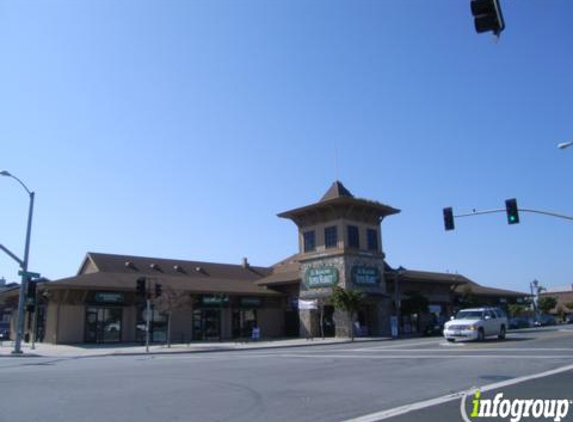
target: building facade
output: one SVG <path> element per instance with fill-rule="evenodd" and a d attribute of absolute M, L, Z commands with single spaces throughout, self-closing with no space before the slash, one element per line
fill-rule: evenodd
<path fill-rule="evenodd" d="M 37 340 L 53 343 L 89 343 L 144 342 L 146 324 L 149 319 L 152 342 L 164 342 L 169 338 L 174 342 L 249 338 L 254 327 L 258 327 L 264 337 L 348 336 L 353 329 L 357 335 L 386 336 L 391 334 L 390 323 L 392 316 L 397 316 L 400 333 L 421 333 L 425 326 L 449 315 L 458 307 L 468 288 L 474 290 L 474 296 L 502 305 L 526 296 L 522 293 L 483 287 L 460 275 L 391 268 L 386 261 L 383 247 L 382 224 L 383 218 L 400 213 L 398 209 L 370 200 L 356 198 L 337 180 L 317 203 L 280 213 L 279 217 L 293 221 L 298 229 L 299 252 L 270 267 L 251 266 L 246 259 L 237 265 L 141 257 L 89 252 L 84 259 L 76 276 L 37 284 L 37 307 L 29 307 L 26 324 L 27 339 L 34 334 Z M 353 326 L 347 323 L 348 315 L 332 306 L 329 298 L 335 286 L 363 291 L 365 299 Z M 0 309 L 14 309 L 19 293 L 17 287 L 0 292 Z M 416 296 L 423 296 L 430 306 L 423 313 L 406 305 Z M 146 292 L 137 295 L 137 280 L 144 280 Z M 153 305 L 150 313 L 146 311 L 146 301 L 149 297 Z"/>

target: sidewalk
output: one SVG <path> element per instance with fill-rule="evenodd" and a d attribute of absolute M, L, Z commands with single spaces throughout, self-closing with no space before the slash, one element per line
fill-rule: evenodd
<path fill-rule="evenodd" d="M 36 343 L 34 351 L 31 348 L 31 344 L 27 343 L 22 344 L 23 355 L 12 355 L 13 341 L 0 342 L 0 357 L 62 357 L 69 358 L 132 355 L 194 353 L 247 350 L 258 350 L 297 347 L 334 345 L 351 343 L 351 340 L 344 338 L 323 338 L 305 339 L 298 338 L 296 339 L 276 339 L 270 340 L 263 339 L 258 341 L 240 342 L 227 341 L 223 342 L 197 342 L 172 344 L 170 349 L 165 345 L 152 344 L 149 349 L 147 354 L 145 345 L 137 344 L 122 344 L 116 345 L 100 344 L 57 345 L 46 343 Z M 363 337 L 354 339 L 354 343 L 391 340 L 386 337 Z"/>

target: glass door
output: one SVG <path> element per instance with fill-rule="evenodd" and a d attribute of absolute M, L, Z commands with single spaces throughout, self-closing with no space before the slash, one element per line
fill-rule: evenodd
<path fill-rule="evenodd" d="M 91 306 L 86 308 L 85 333 L 85 341 L 89 343 L 108 343 L 121 341 L 122 313 L 122 308 L 106 307 L 93 307 Z"/>
<path fill-rule="evenodd" d="M 221 317 L 221 311 L 218 309 L 196 309 L 193 313 L 193 340 L 220 340 Z"/>

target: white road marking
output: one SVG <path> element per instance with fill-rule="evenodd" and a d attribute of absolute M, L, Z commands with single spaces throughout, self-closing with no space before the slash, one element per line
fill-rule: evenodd
<path fill-rule="evenodd" d="M 445 341 L 447 342 L 440 342 L 439 345 L 443 347 L 464 347 L 468 344 L 465 342 L 454 342 L 456 343 L 449 342 Z"/>
<path fill-rule="evenodd" d="M 402 342 L 390 345 L 380 346 L 376 346 L 364 348 L 339 349 L 338 351 L 364 351 L 381 350 L 397 348 L 402 348 L 412 346 L 438 344 L 441 342 L 435 340 L 431 341 L 427 340 L 422 342 Z"/>
<path fill-rule="evenodd" d="M 469 395 L 474 394 L 475 388 L 451 394 L 390 409 L 343 421 L 341 422 L 375 422 L 405 414 L 413 411 L 422 409 L 449 402 L 461 398 L 464 394 Z M 480 391 L 483 392 L 497 389 L 535 379 L 546 377 L 573 370 L 573 364 L 558 368 L 544 372 L 515 378 L 479 387 Z"/>
<path fill-rule="evenodd" d="M 517 355 L 499 354 L 495 355 L 489 354 L 448 354 L 436 355 L 438 354 L 426 355 L 415 354 L 409 355 L 402 354 L 396 355 L 369 355 L 331 354 L 325 355 L 293 353 L 294 354 L 272 354 L 256 355 L 260 357 L 302 358 L 329 359 L 454 359 L 473 358 L 516 359 L 572 359 L 572 354 L 562 355 Z"/>
<path fill-rule="evenodd" d="M 409 352 L 413 353 L 420 352 L 434 352 L 438 353 L 451 352 L 461 353 L 482 352 L 529 352 L 551 352 L 562 351 L 569 352 L 573 353 L 573 348 L 501 348 L 481 348 L 477 347 L 475 348 L 462 348 L 458 349 L 454 348 L 446 351 L 442 349 L 427 348 L 411 349 L 392 349 L 387 352 Z M 385 352 L 385 350 L 376 350 L 372 352 Z"/>

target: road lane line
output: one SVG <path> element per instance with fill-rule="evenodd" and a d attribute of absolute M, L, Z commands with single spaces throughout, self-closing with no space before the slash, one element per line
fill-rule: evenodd
<path fill-rule="evenodd" d="M 272 356 L 284 358 L 302 358 L 335 359 L 414 359 L 453 359 L 476 358 L 512 359 L 569 359 L 573 358 L 573 354 L 563 355 L 516 355 L 500 354 L 496 355 L 488 354 L 475 354 L 429 355 L 406 355 L 402 354 L 398 355 L 365 355 L 333 354 L 323 355 L 294 353 L 281 355 L 277 354 L 269 355 L 257 355 L 260 357 L 268 357 Z"/>
<path fill-rule="evenodd" d="M 442 342 L 434 340 L 432 341 L 428 340 L 423 342 L 405 343 L 402 343 L 383 346 L 377 346 L 365 348 L 342 349 L 338 351 L 359 351 L 380 350 L 398 348 L 403 347 L 401 348 L 412 346 L 425 345 L 429 345 L 434 344 L 438 345 Z"/>
<path fill-rule="evenodd" d="M 461 400 L 461 398 L 464 394 L 468 395 L 472 395 L 477 387 L 474 388 L 414 403 L 362 416 L 355 418 L 346 420 L 340 422 L 375 422 L 383 420 L 426 408 L 449 402 L 457 399 Z M 535 374 L 519 377 L 478 387 L 481 392 L 490 391 L 528 381 L 554 375 L 573 370 L 573 365 L 569 365 Z"/>
<path fill-rule="evenodd" d="M 553 352 L 562 351 L 569 352 L 573 353 L 573 348 L 501 348 L 481 348 L 478 347 L 474 348 L 453 348 L 449 350 L 428 348 L 410 349 L 391 349 L 387 352 L 410 352 L 414 353 L 419 352 L 432 352 L 441 353 L 448 352 L 446 353 L 454 352 L 458 353 L 487 352 L 522 352 L 520 351 L 529 352 Z M 372 352 L 386 352 L 383 350 L 376 350 Z"/>

